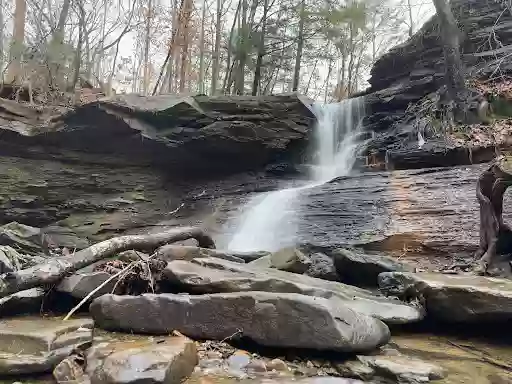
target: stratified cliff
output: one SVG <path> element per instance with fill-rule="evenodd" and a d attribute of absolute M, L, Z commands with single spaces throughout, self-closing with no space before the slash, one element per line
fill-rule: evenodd
<path fill-rule="evenodd" d="M 444 61 L 437 20 L 434 16 L 412 37 L 404 43 L 392 49 L 377 61 L 371 71 L 370 88 L 367 93 L 367 101 L 371 111 L 365 125 L 377 134 L 367 150 L 377 162 L 386 162 L 389 168 L 416 168 L 430 166 L 446 166 L 477 161 L 489 160 L 493 156 L 494 150 L 486 145 L 469 150 L 467 146 L 452 141 L 430 127 L 425 127 L 421 132 L 426 142 L 420 149 L 418 143 L 418 124 L 412 124 L 416 117 L 414 111 L 408 111 L 408 107 L 435 92 L 444 85 Z M 494 79 L 500 81 L 512 74 L 512 12 L 510 2 L 502 0 L 452 0 L 452 9 L 462 35 L 462 56 L 467 69 L 467 79 Z"/>

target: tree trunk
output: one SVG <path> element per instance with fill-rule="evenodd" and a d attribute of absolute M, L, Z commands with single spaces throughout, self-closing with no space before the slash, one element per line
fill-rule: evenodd
<path fill-rule="evenodd" d="M 3 14 L 4 1 L 0 0 L 0 71 L 2 75 L 1 76 L 0 80 L 3 85 L 3 80 L 4 74 L 3 70 L 4 62 L 4 12 Z"/>
<path fill-rule="evenodd" d="M 215 44 L 214 51 L 212 57 L 212 72 L 211 87 L 210 94 L 215 95 L 217 91 L 217 84 L 218 78 L 220 74 L 219 68 L 220 64 L 220 48 L 221 38 L 222 20 L 223 0 L 217 0 L 216 19 Z M 227 67 L 226 71 L 229 69 Z M 236 20 L 236 14 L 235 17 Z M 228 49 L 229 52 L 229 46 Z"/>
<path fill-rule="evenodd" d="M 506 190 L 512 183 L 512 174 L 502 169 L 499 158 L 491 167 L 482 173 L 477 182 L 477 197 L 480 207 L 480 244 L 475 256 L 480 261 L 478 272 L 485 274 L 492 263 L 497 253 L 503 253 L 505 247 L 510 248 L 512 237 L 512 231 L 503 221 L 502 213 L 503 209 L 503 196 Z M 509 252 L 512 250 L 508 249 L 504 252 Z"/>
<path fill-rule="evenodd" d="M 66 22 L 68 17 L 71 0 L 64 0 L 63 3 L 58 22 L 56 29 L 54 32 L 52 39 L 54 43 L 58 46 L 63 44 L 65 31 L 64 30 Z"/>
<path fill-rule="evenodd" d="M 26 0 L 16 0 L 15 5 L 13 31 L 13 36 L 10 51 L 9 64 L 7 70 L 7 83 L 19 84 L 21 81 L 21 63 L 24 46 L 26 9 Z"/>
<path fill-rule="evenodd" d="M 152 0 L 148 0 L 148 6 L 146 18 L 145 38 L 144 53 L 144 84 L 143 89 L 144 95 L 148 95 L 149 85 L 149 60 L 150 38 L 151 28 L 152 6 Z"/>
<path fill-rule="evenodd" d="M 206 1 L 204 1 L 202 7 L 201 25 L 200 38 L 199 46 L 200 50 L 199 65 L 198 91 L 198 92 L 203 94 L 205 89 L 204 84 L 205 73 L 204 66 L 205 36 L 205 31 L 206 5 Z"/>
<path fill-rule="evenodd" d="M 223 94 L 229 94 L 228 90 L 230 89 L 232 76 L 233 66 L 231 62 L 233 39 L 235 31 L 236 23 L 241 7 L 241 0 L 238 3 L 233 20 L 228 43 L 226 71 L 222 88 Z"/>
<path fill-rule="evenodd" d="M 300 12 L 299 29 L 298 34 L 297 51 L 294 70 L 293 84 L 292 89 L 295 93 L 298 89 L 300 77 L 301 63 L 304 40 L 305 2 L 305 0 L 301 0 Z"/>
<path fill-rule="evenodd" d="M 78 42 L 76 50 L 74 68 L 74 75 L 72 83 L 70 89 L 74 89 L 80 78 L 80 74 L 82 51 L 83 43 L 86 25 L 85 27 L 85 11 L 82 2 L 78 0 L 79 16 L 79 33 Z"/>
<path fill-rule="evenodd" d="M 445 62 L 445 66 L 448 95 L 454 103 L 456 112 L 461 111 L 460 94 L 465 88 L 464 69 L 461 58 L 460 51 L 460 34 L 456 22 L 449 4 L 446 0 L 433 0 L 436 10 L 439 23 L 441 38 L 443 43 L 443 47 Z"/>
<path fill-rule="evenodd" d="M 269 5 L 269 0 L 264 0 L 264 4 L 262 20 L 261 33 L 258 50 L 256 65 L 253 82 L 252 95 L 256 96 L 260 87 L 262 67 L 263 63 L 263 58 L 265 54 L 265 40 L 267 17 Z"/>
<path fill-rule="evenodd" d="M 187 70 L 188 57 L 189 43 L 190 32 L 189 31 L 190 17 L 193 5 L 191 0 L 184 0 L 184 11 L 182 17 L 182 21 L 180 24 L 180 28 L 182 32 L 183 40 L 181 60 L 181 65 L 179 85 L 179 89 L 180 93 L 183 93 L 185 89 Z"/>
<path fill-rule="evenodd" d="M 241 25 L 241 32 L 239 36 L 237 47 L 238 65 L 235 77 L 235 93 L 241 96 L 244 92 L 245 78 L 245 70 L 247 54 L 248 36 L 248 26 L 247 22 L 248 4 L 248 0 L 242 0 Z"/>
<path fill-rule="evenodd" d="M 413 36 L 414 28 L 414 24 L 412 12 L 412 7 L 411 0 L 407 0 L 408 11 L 409 21 L 409 37 L 411 37 Z"/>
<path fill-rule="evenodd" d="M 89 265 L 124 251 L 128 250 L 153 251 L 164 244 L 187 240 L 192 238 L 197 240 L 201 248 L 216 248 L 213 240 L 199 228 L 186 227 L 155 234 L 124 236 L 114 238 L 101 242 L 71 255 L 49 259 L 47 263 L 18 271 L 0 275 L 0 298 L 4 297 L 17 292 L 49 284 L 53 285 L 59 282 L 63 277 Z"/>

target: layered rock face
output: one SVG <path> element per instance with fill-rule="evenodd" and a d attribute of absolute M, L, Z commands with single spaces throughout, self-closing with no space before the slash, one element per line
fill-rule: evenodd
<path fill-rule="evenodd" d="M 37 242 L 81 249 L 89 243 L 71 238 L 70 229 L 81 237 L 95 240 L 105 238 L 115 233 L 145 229 L 148 224 L 165 223 L 171 226 L 176 225 L 176 209 L 181 216 L 190 205 L 182 208 L 181 203 L 187 196 L 186 185 L 195 183 L 198 178 L 217 178 L 243 171 L 259 171 L 268 166 L 298 163 L 307 144 L 309 131 L 314 119 L 309 100 L 292 94 L 260 97 L 245 96 L 235 97 L 221 96 L 217 97 L 195 96 L 180 98 L 169 95 L 150 97 L 128 95 L 109 100 L 101 100 L 70 110 L 52 107 L 33 107 L 0 98 L 0 173 L 0 225 L 15 222 L 43 229 L 37 236 Z"/>
<path fill-rule="evenodd" d="M 427 95 L 437 90 L 445 84 L 444 61 L 437 18 L 433 17 L 414 36 L 404 43 L 392 49 L 378 60 L 372 69 L 367 99 L 371 112 L 365 124 L 377 133 L 368 150 L 375 162 L 386 162 L 391 167 L 396 169 L 444 166 L 489 160 L 493 155 L 493 151 L 475 147 L 470 154 L 467 148 L 448 144 L 438 135 L 431 133 L 424 146 L 419 149 L 417 130 L 410 123 L 414 116 L 407 117 L 406 111 L 410 103 L 415 103 Z M 512 73 L 512 62 L 509 57 L 512 52 L 512 13 L 506 1 L 498 0 L 481 1 L 477 0 L 455 0 L 450 3 L 462 34 L 461 49 L 468 76 L 472 78 L 488 78 Z"/>
<path fill-rule="evenodd" d="M 28 107 L 4 100 L 0 103 L 3 132 L 0 146 L 4 154 L 42 158 L 57 157 L 84 163 L 99 163 L 112 165 L 156 166 L 167 173 L 187 178 L 211 176 L 215 174 L 225 174 L 262 168 L 268 164 L 298 160 L 305 143 L 314 116 L 309 107 L 311 101 L 293 94 L 260 97 L 244 96 L 224 96 L 212 97 L 204 96 L 178 97 L 170 95 L 147 97 L 127 95 L 86 104 L 66 113 L 54 110 L 37 112 Z"/>

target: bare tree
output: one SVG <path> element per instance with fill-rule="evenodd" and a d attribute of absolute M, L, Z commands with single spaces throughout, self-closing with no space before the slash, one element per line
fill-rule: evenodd
<path fill-rule="evenodd" d="M 143 91 L 146 96 L 149 90 L 149 84 L 150 80 L 149 75 L 150 75 L 149 70 L 149 52 L 151 41 L 151 29 L 152 7 L 152 0 L 148 0 L 146 15 L 145 39 L 144 52 L 144 68 L 143 87 Z"/>
<path fill-rule="evenodd" d="M 222 18 L 223 4 L 223 0 L 217 0 L 216 18 L 215 35 L 215 43 L 214 50 L 212 56 L 212 70 L 211 89 L 210 93 L 213 95 L 216 94 L 217 88 L 217 84 L 218 78 L 220 74 L 220 48 L 222 28 Z"/>
<path fill-rule="evenodd" d="M 7 71 L 7 82 L 18 84 L 21 80 L 21 66 L 22 56 L 24 48 L 25 32 L 26 4 L 26 0 L 16 0 L 15 3 L 14 22 L 13 27 L 13 37 L 11 45 L 9 63 Z"/>
<path fill-rule="evenodd" d="M 305 0 L 301 0 L 300 10 L 300 14 L 299 29 L 297 41 L 297 49 L 295 65 L 294 69 L 293 84 L 293 91 L 297 91 L 299 82 L 301 67 L 302 54 L 304 43 L 304 33 L 305 11 Z"/>
<path fill-rule="evenodd" d="M 454 105 L 453 107 L 456 114 L 462 112 L 461 98 L 461 94 L 465 89 L 465 78 L 463 65 L 460 52 L 460 34 L 450 6 L 447 0 L 433 0 L 436 9 L 439 25 L 445 61 L 446 83 L 449 97 Z"/>

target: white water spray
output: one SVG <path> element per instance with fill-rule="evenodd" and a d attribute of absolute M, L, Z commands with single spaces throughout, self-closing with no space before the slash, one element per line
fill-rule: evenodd
<path fill-rule="evenodd" d="M 244 209 L 242 215 L 238 221 L 236 232 L 229 243 L 227 249 L 238 252 L 261 250 L 274 251 L 287 246 L 293 245 L 297 231 L 296 206 L 303 191 L 323 184 L 336 177 L 348 175 L 355 164 L 361 121 L 364 116 L 364 98 L 347 99 L 339 104 L 313 105 L 318 122 L 316 129 L 316 152 L 317 162 L 313 169 L 311 180 L 303 186 L 291 188 L 287 188 L 257 196 L 250 201 Z"/>

